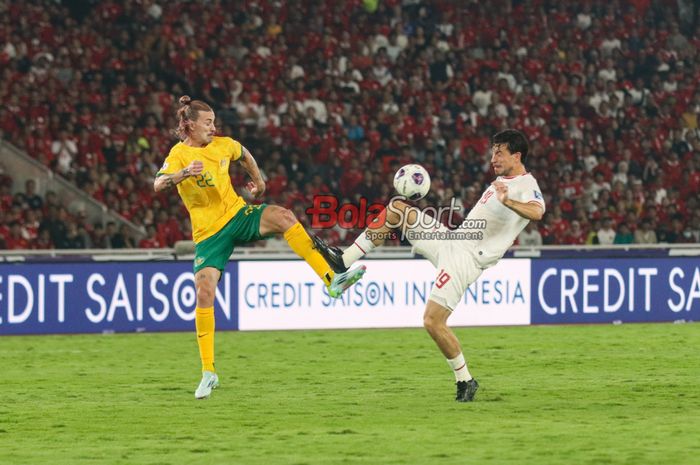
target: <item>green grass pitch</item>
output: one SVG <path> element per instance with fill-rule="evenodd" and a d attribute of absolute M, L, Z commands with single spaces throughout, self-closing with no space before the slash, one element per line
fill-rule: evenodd
<path fill-rule="evenodd" d="M 421 329 L 224 333 L 217 334 L 217 367 L 223 384 L 208 400 L 197 401 L 192 397 L 199 378 L 195 337 L 193 333 L 12 337 L 0 337 L 0 464 L 188 464 L 546 464 L 700 464 L 700 324 L 485 328 L 457 329 L 472 371 L 482 386 L 473 404 L 454 403 L 453 375 L 427 334 Z"/>

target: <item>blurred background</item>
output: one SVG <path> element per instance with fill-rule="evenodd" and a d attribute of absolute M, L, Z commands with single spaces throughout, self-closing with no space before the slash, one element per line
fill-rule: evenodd
<path fill-rule="evenodd" d="M 520 245 L 563 244 L 700 243 L 700 85 L 699 5 L 691 0 L 579 1 L 428 1 L 412 0 L 266 1 L 0 1 L 0 249 L 165 248 L 192 237 L 188 215 L 175 190 L 156 194 L 152 187 L 154 176 L 172 145 L 177 99 L 185 93 L 214 107 L 221 133 L 241 141 L 257 159 L 267 183 L 266 202 L 288 206 L 307 227 L 314 195 L 331 193 L 345 202 L 385 202 L 392 194 L 391 180 L 397 167 L 410 162 L 424 164 L 433 178 L 432 190 L 422 205 L 447 205 L 453 197 L 466 213 L 494 177 L 489 165 L 489 137 L 502 128 L 515 127 L 528 135 L 532 149 L 528 166 L 543 190 L 548 208 L 544 221 L 529 226 L 519 238 Z M 349 243 L 359 231 L 334 228 L 321 233 L 334 244 Z M 242 169 L 234 167 L 231 178 L 240 193 L 246 181 Z M 267 241 L 250 246 L 276 248 L 284 241 Z"/>

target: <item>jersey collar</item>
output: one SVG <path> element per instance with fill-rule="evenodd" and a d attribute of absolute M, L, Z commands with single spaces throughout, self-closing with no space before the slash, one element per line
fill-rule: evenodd
<path fill-rule="evenodd" d="M 500 176 L 500 178 L 505 179 L 513 179 L 521 176 L 525 176 L 530 174 L 531 173 L 527 172 L 520 175 L 508 176 Z"/>

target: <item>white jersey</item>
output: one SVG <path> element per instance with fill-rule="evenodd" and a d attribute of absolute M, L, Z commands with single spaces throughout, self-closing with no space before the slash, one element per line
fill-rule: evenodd
<path fill-rule="evenodd" d="M 463 225 L 465 231 L 472 233 L 482 232 L 479 239 L 471 239 L 463 242 L 471 249 L 481 267 L 485 268 L 495 265 L 513 243 L 529 221 L 504 205 L 498 200 L 494 186 L 490 185 L 469 213 Z M 499 176 L 496 180 L 502 182 L 508 186 L 508 198 L 525 203 L 538 203 L 544 211 L 545 205 L 541 191 L 536 180 L 529 172 L 525 174 L 511 177 Z"/>

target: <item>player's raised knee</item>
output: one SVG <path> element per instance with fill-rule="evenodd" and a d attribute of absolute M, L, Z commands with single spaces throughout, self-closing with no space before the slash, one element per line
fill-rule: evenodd
<path fill-rule="evenodd" d="M 393 228 L 397 228 L 401 227 L 403 223 L 406 216 L 406 212 L 409 207 L 408 204 L 401 200 L 395 199 L 390 202 L 387 207 L 386 212 L 386 222 L 389 227 Z"/>
<path fill-rule="evenodd" d="M 394 199 L 390 202 L 389 209 L 392 210 L 399 211 L 403 211 L 410 206 L 409 205 L 409 204 L 402 200 L 398 199 Z"/>
<path fill-rule="evenodd" d="M 285 231 L 295 225 L 298 221 L 294 213 L 290 210 L 286 208 L 281 208 L 279 215 L 279 224 L 282 230 L 286 230 Z"/>
<path fill-rule="evenodd" d="M 278 206 L 268 206 L 263 215 L 262 221 L 266 226 L 265 228 L 267 232 L 280 233 L 286 232 L 290 228 L 298 222 L 293 212 L 286 208 Z"/>

